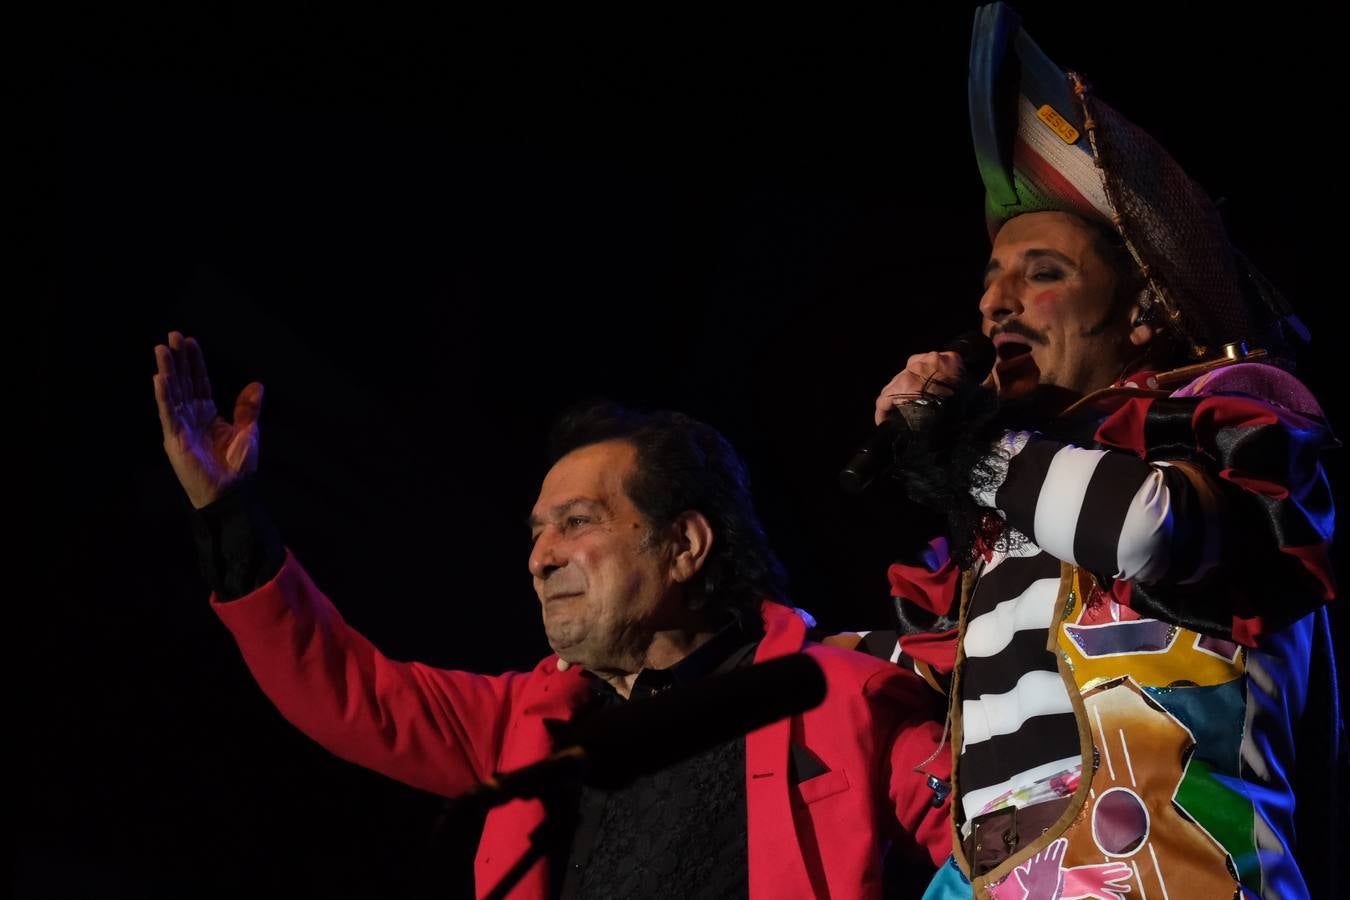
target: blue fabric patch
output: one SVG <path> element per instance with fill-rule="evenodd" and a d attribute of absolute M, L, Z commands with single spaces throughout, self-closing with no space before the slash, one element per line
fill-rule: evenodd
<path fill-rule="evenodd" d="M 970 900 L 973 896 L 973 889 L 970 882 L 966 880 L 953 856 L 948 860 L 936 874 L 923 895 L 922 900 Z"/>
<path fill-rule="evenodd" d="M 1224 684 L 1209 686 L 1170 688 L 1144 687 L 1145 692 L 1191 731 L 1196 740 L 1195 757 L 1205 761 L 1216 773 L 1239 776 L 1240 748 L 1245 722 L 1246 678 L 1240 677 Z"/>

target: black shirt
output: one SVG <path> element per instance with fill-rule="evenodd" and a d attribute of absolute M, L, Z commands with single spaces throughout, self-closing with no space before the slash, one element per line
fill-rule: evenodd
<path fill-rule="evenodd" d="M 748 896 L 748 867 L 744 737 L 739 737 L 614 790 L 583 786 L 576 804 L 575 830 L 562 872 L 554 871 L 561 898 L 715 898 Z M 645 669 L 638 674 L 627 702 L 606 682 L 594 678 L 595 701 L 586 711 L 641 699 L 722 672 L 751 664 L 762 633 L 760 625 L 735 618 L 681 662 L 664 670 Z"/>

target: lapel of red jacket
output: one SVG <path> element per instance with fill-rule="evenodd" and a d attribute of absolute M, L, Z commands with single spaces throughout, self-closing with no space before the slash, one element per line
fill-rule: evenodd
<path fill-rule="evenodd" d="M 750 897 L 781 895 L 785 886 L 809 884 L 792 814 L 788 776 L 789 747 L 791 719 L 784 719 L 751 732 L 746 737 L 746 784 L 749 880 Z M 755 663 L 800 651 L 805 641 L 806 625 L 802 618 L 789 607 L 766 601 L 761 609 L 766 634 L 756 651 Z"/>

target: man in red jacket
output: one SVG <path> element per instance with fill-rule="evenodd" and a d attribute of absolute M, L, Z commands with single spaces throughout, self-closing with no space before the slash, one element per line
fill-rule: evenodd
<path fill-rule="evenodd" d="M 526 873 L 518 890 L 523 896 L 875 896 L 881 894 L 881 860 L 892 841 L 902 857 L 927 868 L 950 852 L 946 803 L 934 802 L 926 778 L 946 779 L 950 766 L 928 690 L 915 675 L 861 654 L 807 642 L 804 614 L 768 599 L 782 596 L 782 572 L 751 506 L 746 470 L 731 446 L 715 429 L 676 413 L 639 414 L 617 407 L 595 407 L 565 418 L 554 431 L 552 465 L 530 517 L 533 545 L 528 561 L 552 654 L 528 673 L 487 676 L 389 660 L 346 624 L 277 537 L 245 477 L 256 469 L 262 385 L 252 383 L 239 395 L 232 424 L 216 414 L 200 347 L 175 332 L 157 350 L 155 390 L 167 454 L 192 504 L 215 609 L 234 635 L 254 676 L 285 717 L 336 755 L 446 797 L 460 795 L 494 774 L 533 764 L 552 752 L 557 724 L 773 657 L 805 652 L 822 667 L 829 689 L 823 704 L 613 789 L 577 787 L 553 805 L 565 839 Z M 474 864 L 479 894 L 491 890 L 528 850 L 529 836 L 545 815 L 541 802 L 518 800 L 491 810 Z"/>

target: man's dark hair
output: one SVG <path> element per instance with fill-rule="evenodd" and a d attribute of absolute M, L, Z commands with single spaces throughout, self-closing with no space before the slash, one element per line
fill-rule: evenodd
<path fill-rule="evenodd" d="M 1148 289 L 1148 281 L 1130 253 L 1124 239 L 1115 229 L 1100 221 L 1076 216 L 1094 235 L 1094 247 L 1099 256 L 1116 277 L 1116 290 L 1111 309 L 1113 314 L 1125 309 Z M 1164 328 L 1155 336 L 1148 365 L 1155 370 L 1164 370 L 1181 366 L 1193 361 L 1188 356 L 1189 343 L 1175 326 Z M 1152 308 L 1145 315 L 1150 316 L 1155 326 L 1165 326 L 1166 315 L 1161 302 L 1154 298 Z"/>
<path fill-rule="evenodd" d="M 763 599 L 783 600 L 786 576 L 753 509 L 746 467 L 730 443 L 714 427 L 674 411 L 642 412 L 607 402 L 591 402 L 564 414 L 553 427 L 548 444 L 549 464 L 582 447 L 613 440 L 623 441 L 636 448 L 636 466 L 624 485 L 625 493 L 655 531 L 669 527 L 681 513 L 699 511 L 710 523 L 714 538 L 708 558 L 690 585 L 711 613 L 721 609 L 754 612 Z"/>

